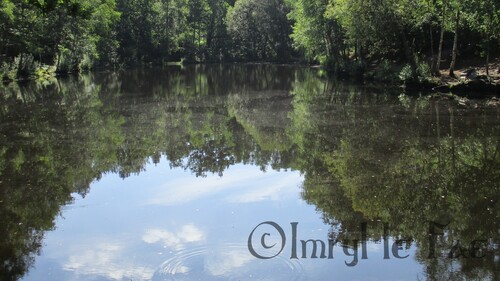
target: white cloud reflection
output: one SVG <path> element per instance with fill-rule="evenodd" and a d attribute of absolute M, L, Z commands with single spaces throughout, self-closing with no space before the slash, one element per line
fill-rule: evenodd
<path fill-rule="evenodd" d="M 270 182 L 264 185 L 260 185 L 244 191 L 240 193 L 229 197 L 229 201 L 239 203 L 243 203 L 258 202 L 268 200 L 279 200 L 283 199 L 286 195 L 290 195 L 297 194 L 299 189 L 296 187 L 301 180 L 301 176 L 297 173 L 291 173 L 285 177 L 279 177 L 278 180 Z"/>
<path fill-rule="evenodd" d="M 254 258 L 246 252 L 239 250 L 231 250 L 212 256 L 207 260 L 205 266 L 205 270 L 214 276 L 221 276 L 235 271 L 235 269 L 240 268 L 251 262 Z"/>
<path fill-rule="evenodd" d="M 198 228 L 192 224 L 188 224 L 183 226 L 182 226 L 180 230 L 176 233 L 165 230 L 159 229 L 148 229 L 142 237 L 143 241 L 149 244 L 153 244 L 155 243 L 162 242 L 164 246 L 175 250 L 179 250 L 184 248 L 186 243 L 199 242 L 205 240 L 205 234 Z"/>
<path fill-rule="evenodd" d="M 302 180 L 302 176 L 298 173 L 289 173 L 284 178 L 282 174 L 275 176 L 280 172 L 272 171 L 265 173 L 257 169 L 236 170 L 223 176 L 225 177 L 211 176 L 204 178 L 186 178 L 179 180 L 171 181 L 161 186 L 154 188 L 154 195 L 152 199 L 147 200 L 147 205 L 158 205 L 169 206 L 178 205 L 215 195 L 223 195 L 223 198 L 232 203 L 243 203 L 258 202 L 268 200 L 277 200 L 281 199 L 286 195 L 298 194 L 298 189 L 297 187 Z"/>
<path fill-rule="evenodd" d="M 134 262 L 134 258 L 129 259 L 125 257 L 135 256 L 131 252 L 131 246 L 125 242 L 111 241 L 112 242 L 96 241 L 88 241 L 70 249 L 67 260 L 62 266 L 63 270 L 72 272 L 74 281 L 82 277 L 86 280 L 90 275 L 93 278 L 98 277 L 108 280 L 135 280 L 140 281 L 153 279 L 155 269 L 148 266 L 140 265 Z M 149 244 L 160 243 L 173 250 L 178 250 L 185 249 L 189 243 L 199 242 L 205 240 L 205 233 L 193 224 L 185 224 L 174 232 L 156 228 L 146 230 L 142 237 L 142 241 Z M 187 272 L 189 268 L 180 268 L 179 273 Z"/>
<path fill-rule="evenodd" d="M 83 250 L 74 255 L 70 256 L 68 261 L 63 265 L 63 269 L 65 270 L 74 272 L 77 276 L 88 275 L 100 276 L 112 280 L 121 280 L 125 279 L 136 280 L 150 280 L 154 273 L 154 269 L 152 268 L 130 264 L 123 258 L 125 256 L 124 249 L 119 243 L 100 243 L 89 249 Z"/>

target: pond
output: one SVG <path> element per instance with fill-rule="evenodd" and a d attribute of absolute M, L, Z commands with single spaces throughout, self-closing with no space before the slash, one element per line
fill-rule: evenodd
<path fill-rule="evenodd" d="M 403 89 L 370 86 L 334 80 L 320 70 L 295 66 L 214 64 L 89 74 L 45 83 L 11 84 L 2 88 L 0 107 L 0 280 L 384 280 L 500 280 L 500 108 L 490 100 L 471 100 L 449 96 L 405 94 Z"/>

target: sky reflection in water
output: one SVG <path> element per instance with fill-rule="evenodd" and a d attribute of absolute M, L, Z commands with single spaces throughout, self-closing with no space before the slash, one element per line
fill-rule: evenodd
<path fill-rule="evenodd" d="M 272 220 L 282 225 L 288 237 L 291 233 L 290 222 L 299 222 L 299 238 L 327 240 L 328 226 L 324 225 L 314 207 L 307 204 L 300 198 L 300 189 L 303 179 L 299 172 L 262 171 L 257 167 L 245 165 L 236 165 L 227 170 L 222 178 L 214 174 L 204 178 L 196 178 L 189 172 L 178 169 L 170 170 L 164 158 L 159 165 L 148 165 L 145 172 L 123 180 L 115 175 L 108 175 L 92 185 L 91 192 L 84 198 L 78 198 L 75 203 L 67 206 L 56 223 L 57 231 L 49 233 L 46 238 L 43 254 L 26 280 L 187 280 L 316 280 L 334 277 L 340 280 L 366 280 L 371 275 L 370 280 L 402 280 L 411 275 L 417 278 L 421 266 L 412 259 L 383 261 L 383 250 L 381 244 L 370 243 L 368 249 L 369 259 L 361 261 L 355 268 L 345 266 L 353 260 L 336 247 L 333 260 L 290 260 L 290 240 L 284 250 L 276 259 L 258 260 L 250 254 L 247 247 L 247 239 L 253 228 L 262 222 Z"/>

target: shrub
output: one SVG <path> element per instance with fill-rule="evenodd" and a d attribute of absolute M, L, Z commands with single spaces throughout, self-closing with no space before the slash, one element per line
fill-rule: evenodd
<path fill-rule="evenodd" d="M 15 79 L 17 70 L 17 67 L 13 65 L 13 68 L 9 63 L 5 62 L 1 65 L 0 70 L 1 80 L 4 82 L 11 81 Z"/>
<path fill-rule="evenodd" d="M 423 83 L 429 80 L 431 76 L 431 71 L 429 66 L 424 62 L 417 62 L 416 66 L 412 66 L 408 64 L 403 67 L 400 72 L 399 75 L 400 80 L 404 82 L 405 83 L 414 83 L 418 82 L 419 83 Z"/>
<path fill-rule="evenodd" d="M 395 72 L 393 68 L 393 64 L 388 60 L 382 60 L 378 67 L 375 71 L 373 75 L 373 78 L 379 81 L 393 81 L 397 79 L 396 73 Z"/>
<path fill-rule="evenodd" d="M 423 62 L 419 62 L 417 65 L 417 78 L 418 78 L 420 82 L 425 82 L 427 79 L 431 77 L 431 69 L 429 65 L 427 63 Z"/>
<path fill-rule="evenodd" d="M 71 57 L 70 52 L 68 49 L 61 47 L 59 53 L 59 54 L 56 58 L 55 67 L 56 65 L 56 72 L 60 74 L 66 74 L 71 72 L 73 68 L 72 60 Z"/>
<path fill-rule="evenodd" d="M 401 70 L 399 74 L 399 76 L 400 80 L 406 83 L 406 82 L 410 82 L 414 80 L 414 71 L 413 71 L 411 66 L 409 65 L 405 65 Z"/>
<path fill-rule="evenodd" d="M 84 53 L 83 58 L 79 65 L 79 70 L 82 72 L 87 72 L 91 70 L 93 66 L 93 61 L 91 57 L 87 54 L 85 54 Z"/>
<path fill-rule="evenodd" d="M 328 64 L 333 71 L 338 74 L 342 76 L 343 75 L 350 77 L 354 77 L 358 78 L 362 77 L 363 74 L 365 70 L 364 64 L 358 61 L 352 61 L 340 60 L 336 62 L 332 61 Z"/>

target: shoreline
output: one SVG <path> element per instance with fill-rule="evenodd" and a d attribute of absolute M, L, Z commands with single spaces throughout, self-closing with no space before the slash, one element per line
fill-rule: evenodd
<path fill-rule="evenodd" d="M 460 68 L 454 72 L 459 75 L 454 78 L 449 76 L 445 68 L 440 71 L 441 76 L 433 77 L 428 77 L 420 81 L 404 81 L 396 78 L 399 72 L 397 65 L 393 65 L 393 71 L 384 76 L 378 76 L 373 74 L 380 70 L 375 67 L 365 70 L 361 75 L 354 75 L 347 73 L 336 74 L 332 69 L 324 65 L 293 62 L 253 62 L 209 62 L 169 63 L 161 65 L 147 65 L 127 67 L 116 70 L 105 68 L 97 68 L 84 73 L 98 73 L 101 72 L 129 70 L 141 68 L 170 67 L 175 67 L 185 65 L 206 65 L 215 64 L 265 65 L 286 66 L 307 68 L 327 71 L 332 76 L 336 76 L 342 80 L 349 81 L 355 81 L 365 84 L 374 83 L 382 86 L 401 87 L 411 92 L 417 92 L 426 91 L 428 95 L 435 94 L 454 94 L 460 96 L 475 98 L 488 98 L 494 96 L 500 96 L 500 61 L 491 65 L 490 76 L 485 75 L 484 67 L 469 66 Z M 34 75 L 20 79 L 5 80 L 1 81 L 4 86 L 14 83 L 44 82 L 55 79 L 73 76 L 78 76 L 83 73 L 66 73 L 64 74 L 43 72 L 42 75 Z M 473 69 L 477 72 L 472 78 L 465 76 L 465 72 Z"/>

